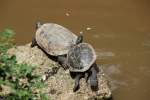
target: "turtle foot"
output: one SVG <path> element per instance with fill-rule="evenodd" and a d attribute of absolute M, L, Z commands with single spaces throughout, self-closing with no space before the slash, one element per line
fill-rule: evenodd
<path fill-rule="evenodd" d="M 42 81 L 45 81 L 50 77 L 54 75 L 58 72 L 59 68 L 60 67 L 56 67 L 52 68 L 52 72 L 51 70 L 46 71 L 45 74 L 44 76 L 43 74 Z"/>
<path fill-rule="evenodd" d="M 31 48 L 32 48 L 37 45 L 36 39 L 34 38 L 32 39 Z"/>
<path fill-rule="evenodd" d="M 98 81 L 96 80 L 90 80 L 91 90 L 94 91 L 98 91 Z"/>

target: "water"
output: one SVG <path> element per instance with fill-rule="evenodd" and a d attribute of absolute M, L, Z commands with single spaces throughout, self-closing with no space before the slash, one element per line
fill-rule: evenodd
<path fill-rule="evenodd" d="M 150 61 L 149 63 L 150 55 L 150 11 L 149 0 L 81 0 L 46 0 L 29 0 L 31 1 L 23 0 L 0 0 L 0 30 L 1 30 L 7 27 L 14 29 L 17 34 L 15 38 L 17 44 L 24 44 L 30 42 L 35 32 L 35 22 L 40 20 L 44 22 L 52 22 L 57 23 L 64 26 L 68 28 L 72 31 L 78 35 L 80 31 L 84 31 L 85 41 L 86 41 L 92 44 L 96 51 L 98 56 L 97 63 L 102 66 L 110 78 L 113 91 L 114 100 L 148 100 L 150 97 Z"/>

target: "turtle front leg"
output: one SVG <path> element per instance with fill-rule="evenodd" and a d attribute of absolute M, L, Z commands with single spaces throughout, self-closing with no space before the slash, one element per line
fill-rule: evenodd
<path fill-rule="evenodd" d="M 32 39 L 32 42 L 31 47 L 33 47 L 37 45 L 37 43 L 35 37 Z M 35 29 L 36 27 L 36 30 L 42 26 L 41 22 L 36 22 Z"/>
<path fill-rule="evenodd" d="M 32 39 L 31 47 L 33 47 L 37 45 L 37 43 L 35 37 Z"/>
<path fill-rule="evenodd" d="M 92 91 L 97 91 L 98 89 L 98 85 L 97 74 L 97 70 L 96 69 L 97 65 L 98 64 L 94 63 L 91 68 L 90 71 L 91 71 L 91 75 L 89 77 L 90 84 Z"/>
<path fill-rule="evenodd" d="M 89 69 L 86 73 L 85 71 L 85 76 L 84 77 L 86 81 L 87 84 L 88 82 L 89 76 L 91 76 L 91 71 Z"/>
<path fill-rule="evenodd" d="M 76 41 L 76 45 L 83 42 L 83 33 L 79 33 L 81 34 L 79 35 Z"/>
<path fill-rule="evenodd" d="M 35 27 L 36 29 L 36 30 L 42 26 L 42 24 L 39 20 L 38 23 L 37 21 Z"/>
<path fill-rule="evenodd" d="M 76 75 L 75 80 L 75 84 L 73 90 L 73 92 L 75 92 L 80 88 L 80 84 L 79 83 L 82 76 L 83 75 L 79 73 L 79 74 Z"/>
<path fill-rule="evenodd" d="M 66 55 L 62 55 L 58 56 L 57 62 L 58 60 L 58 62 L 65 70 L 68 69 L 66 61 Z"/>

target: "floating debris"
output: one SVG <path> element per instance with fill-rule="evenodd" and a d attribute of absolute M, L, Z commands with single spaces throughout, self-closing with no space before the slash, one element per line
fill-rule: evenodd
<path fill-rule="evenodd" d="M 68 18 L 70 15 L 69 13 L 65 13 L 65 14 Z"/>
<path fill-rule="evenodd" d="M 92 29 L 93 28 L 87 27 L 86 30 L 88 31 Z"/>
<path fill-rule="evenodd" d="M 78 32 L 81 34 L 83 34 L 83 31 Z"/>

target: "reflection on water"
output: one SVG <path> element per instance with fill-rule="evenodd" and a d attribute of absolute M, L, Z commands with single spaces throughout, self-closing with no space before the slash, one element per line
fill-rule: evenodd
<path fill-rule="evenodd" d="M 78 35 L 80 31 L 84 31 L 85 40 L 93 45 L 96 50 L 98 56 L 97 63 L 103 67 L 108 76 L 111 81 L 113 92 L 114 100 L 146 100 L 150 98 L 150 61 L 149 63 L 150 55 L 150 11 L 149 0 L 87 0 L 39 0 L 29 0 L 31 1 L 23 0 L 0 0 L 0 30 L 6 27 L 10 27 L 14 29 L 17 33 L 16 37 L 16 44 L 22 44 L 30 42 L 35 32 L 35 22 L 40 20 L 44 22 L 53 22 L 64 26 L 68 28 L 72 31 Z"/>
<path fill-rule="evenodd" d="M 99 49 L 95 49 L 97 56 L 98 61 L 99 60 L 106 59 L 112 59 L 110 58 L 115 56 L 115 54 L 113 52 Z"/>

